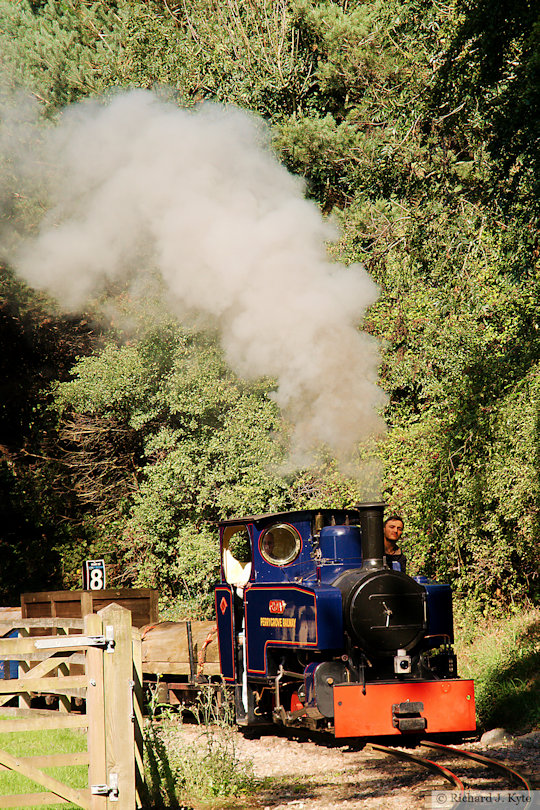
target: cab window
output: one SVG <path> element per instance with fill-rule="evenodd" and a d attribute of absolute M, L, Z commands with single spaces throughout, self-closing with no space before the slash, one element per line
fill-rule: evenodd
<path fill-rule="evenodd" d="M 301 549 L 301 538 L 297 530 L 287 524 L 276 524 L 266 529 L 261 535 L 259 539 L 259 549 L 262 556 L 265 561 L 273 565 L 277 565 L 281 566 L 289 564 L 297 558 Z"/>
<path fill-rule="evenodd" d="M 227 527 L 223 539 L 223 564 L 225 576 L 225 580 L 230 584 L 242 587 L 248 582 L 251 572 L 251 549 L 249 532 L 245 526 Z"/>

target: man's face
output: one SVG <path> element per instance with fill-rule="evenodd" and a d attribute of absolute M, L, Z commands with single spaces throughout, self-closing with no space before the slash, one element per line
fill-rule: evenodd
<path fill-rule="evenodd" d="M 385 540 L 389 540 L 394 544 L 398 544 L 403 531 L 404 525 L 400 520 L 390 520 L 385 524 L 384 529 L 384 534 Z"/>

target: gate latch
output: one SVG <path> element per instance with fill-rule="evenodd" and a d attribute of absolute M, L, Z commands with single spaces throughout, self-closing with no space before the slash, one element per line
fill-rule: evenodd
<path fill-rule="evenodd" d="M 107 796 L 110 801 L 118 801 L 119 795 L 118 778 L 118 774 L 112 772 L 109 776 L 109 784 L 91 785 L 91 795 Z"/>
<path fill-rule="evenodd" d="M 107 652 L 113 652 L 115 646 L 113 626 L 106 626 L 106 631 L 105 635 L 96 636 L 72 635 L 59 636 L 52 638 L 36 639 L 33 646 L 37 649 L 68 649 L 82 647 L 92 647 L 104 649 Z"/>

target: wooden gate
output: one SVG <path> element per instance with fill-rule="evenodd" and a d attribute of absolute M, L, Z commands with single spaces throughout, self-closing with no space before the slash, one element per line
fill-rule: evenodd
<path fill-rule="evenodd" d="M 33 758 L 16 757 L 0 749 L 0 765 L 28 777 L 45 790 L 38 793 L 0 796 L 0 808 L 69 803 L 90 810 L 103 810 L 110 807 L 119 810 L 134 810 L 142 805 L 143 770 L 142 753 L 142 689 L 140 632 L 131 627 L 131 613 L 120 605 L 112 604 L 82 619 L 26 619 L 0 623 L 0 635 L 8 635 L 14 628 L 19 631 L 19 638 L 0 638 L 0 660 L 19 662 L 19 678 L 0 680 L 0 732 L 68 728 L 87 728 L 87 752 L 80 754 L 51 754 Z M 74 789 L 47 774 L 42 768 L 88 763 L 88 789 Z M 58 696 L 59 710 L 31 708 L 31 697 L 37 695 Z M 85 701 L 87 713 L 72 711 L 72 704 L 79 698 Z"/>

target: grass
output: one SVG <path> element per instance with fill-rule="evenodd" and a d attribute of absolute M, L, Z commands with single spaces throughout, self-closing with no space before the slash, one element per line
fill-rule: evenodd
<path fill-rule="evenodd" d="M 86 751 L 87 747 L 86 732 L 69 729 L 59 729 L 30 732 L 0 732 L 0 749 L 13 755 L 23 757 L 49 754 L 72 753 Z M 0 795 L 45 792 L 44 788 L 31 780 L 12 771 L 0 771 Z M 71 787 L 80 789 L 88 787 L 88 765 L 83 765 L 62 767 L 40 768 L 46 773 Z M 68 810 L 77 806 L 72 804 L 63 803 L 59 804 L 35 806 L 41 810 Z"/>
<path fill-rule="evenodd" d="M 484 730 L 496 727 L 502 727 L 513 733 L 524 733 L 540 728 L 540 608 L 526 610 L 493 620 L 473 615 L 458 605 L 456 612 L 456 648 L 461 676 L 475 679 L 476 704 L 479 727 Z"/>

